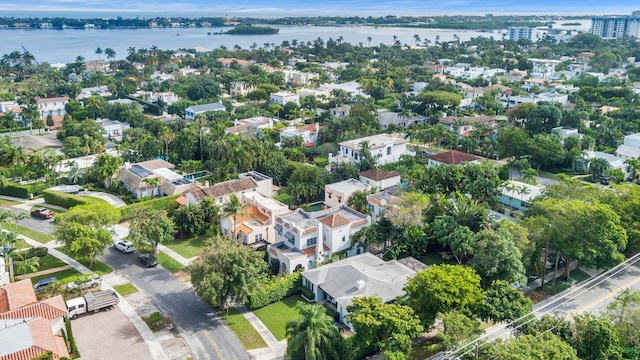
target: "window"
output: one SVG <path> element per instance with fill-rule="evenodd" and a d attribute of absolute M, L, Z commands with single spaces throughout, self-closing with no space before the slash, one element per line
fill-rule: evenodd
<path fill-rule="evenodd" d="M 391 147 L 388 147 L 387 150 L 387 155 L 391 155 Z"/>
<path fill-rule="evenodd" d="M 263 240 L 263 236 L 262 234 L 258 234 L 256 235 L 255 236 L 255 241 L 258 242 Z"/>
<path fill-rule="evenodd" d="M 327 194 L 329 199 L 333 198 L 332 197 L 332 192 L 328 192 Z"/>
<path fill-rule="evenodd" d="M 307 239 L 306 246 L 308 247 L 316 245 L 317 241 L 317 239 L 318 238 L 315 237 Z"/>
<path fill-rule="evenodd" d="M 344 234 L 342 237 L 342 242 L 345 242 L 346 241 L 346 237 Z"/>
<path fill-rule="evenodd" d="M 341 203 L 342 197 L 343 196 L 339 195 L 336 197 L 338 198 L 338 202 Z"/>

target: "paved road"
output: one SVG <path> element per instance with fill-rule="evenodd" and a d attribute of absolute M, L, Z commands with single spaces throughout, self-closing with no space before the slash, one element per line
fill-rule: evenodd
<path fill-rule="evenodd" d="M 17 221 L 17 224 L 27 227 L 34 230 L 48 234 L 53 234 L 53 220 L 49 219 L 47 220 L 31 217 Z M 5 209 L 17 214 L 23 213 L 29 215 L 31 214 L 27 211 L 23 210 L 14 208 L 5 208 Z"/>
<path fill-rule="evenodd" d="M 152 299 L 154 304 L 173 320 L 192 352 L 196 359 L 218 359 L 232 360 L 249 359 L 248 354 L 232 332 L 219 320 L 211 316 L 212 309 L 182 282 L 173 277 L 170 273 L 161 267 L 147 269 L 137 263 L 135 254 L 124 255 L 110 247 L 100 259 L 116 270 L 118 274 L 125 277 Z"/>

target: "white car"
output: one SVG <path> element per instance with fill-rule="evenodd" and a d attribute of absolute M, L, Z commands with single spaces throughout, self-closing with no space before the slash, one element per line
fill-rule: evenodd
<path fill-rule="evenodd" d="M 79 290 L 83 290 L 91 288 L 97 288 L 101 283 L 102 279 L 100 275 L 96 274 L 92 274 L 76 281 L 71 282 L 66 285 L 67 291 Z"/>
<path fill-rule="evenodd" d="M 130 241 L 126 240 L 122 240 L 115 243 L 114 246 L 116 249 L 126 254 L 134 252 L 136 250 L 134 246 Z"/>

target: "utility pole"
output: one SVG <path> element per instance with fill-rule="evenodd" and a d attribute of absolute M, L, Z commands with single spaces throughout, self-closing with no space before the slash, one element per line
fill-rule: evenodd
<path fill-rule="evenodd" d="M 549 242 L 550 238 L 550 234 L 551 224 L 549 224 L 547 234 L 545 248 L 543 262 L 543 273 L 541 283 L 541 289 L 544 290 L 545 279 L 546 275 L 546 267 L 548 256 Z"/>

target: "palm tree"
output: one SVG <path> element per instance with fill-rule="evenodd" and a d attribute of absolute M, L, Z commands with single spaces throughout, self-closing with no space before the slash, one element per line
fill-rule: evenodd
<path fill-rule="evenodd" d="M 157 189 L 160 183 L 160 178 L 156 176 L 152 176 L 154 177 L 149 177 L 142 179 L 142 182 L 146 184 L 149 188 L 153 188 L 155 190 L 152 190 L 151 197 L 153 198 L 156 192 L 158 192 Z"/>
<path fill-rule="evenodd" d="M 594 158 L 589 161 L 589 172 L 591 173 L 592 179 L 592 180 L 596 181 L 596 177 L 600 177 L 610 168 L 610 164 L 609 163 L 606 159 L 600 158 Z"/>
<path fill-rule="evenodd" d="M 630 175 L 630 177 L 634 180 L 636 180 L 637 176 L 638 170 L 640 170 L 640 159 L 634 159 L 630 158 L 624 161 L 627 166 L 626 170 Z"/>
<path fill-rule="evenodd" d="M 95 54 L 97 54 L 99 57 L 100 60 L 100 56 L 104 53 L 103 52 L 102 48 L 98 47 L 97 49 L 96 47 Z"/>
<path fill-rule="evenodd" d="M 222 208 L 222 213 L 224 217 L 231 217 L 233 222 L 233 227 L 232 238 L 236 239 L 235 238 L 236 234 L 237 218 L 238 215 L 242 214 L 246 206 L 246 205 L 242 203 L 236 194 L 230 194 L 229 201 L 224 204 Z"/>
<path fill-rule="evenodd" d="M 204 114 L 198 114 L 196 117 L 195 121 L 199 131 L 199 141 L 200 157 L 200 161 L 204 161 L 203 156 L 203 151 L 202 136 L 203 130 L 205 123 L 205 118 Z"/>
<path fill-rule="evenodd" d="M 367 37 L 368 44 L 369 48 L 371 45 L 372 37 L 370 36 Z"/>
<path fill-rule="evenodd" d="M 7 111 L 3 117 L 2 116 L 2 121 L 1 121 L 3 126 L 9 128 L 10 132 L 10 140 L 12 140 L 12 128 L 17 127 L 18 123 L 17 119 L 15 115 L 12 111 Z"/>
<path fill-rule="evenodd" d="M 116 54 L 116 51 L 111 48 L 106 48 L 104 51 L 105 54 L 107 59 L 111 59 L 115 58 Z"/>
<path fill-rule="evenodd" d="M 538 172 L 534 169 L 533 168 L 530 168 L 523 170 L 520 172 L 522 181 L 526 183 L 532 184 L 534 185 L 537 183 L 536 176 L 538 176 Z"/>
<path fill-rule="evenodd" d="M 290 322 L 286 325 L 287 340 L 287 351 L 286 358 L 289 360 L 297 359 L 314 360 L 339 359 L 338 349 L 338 345 L 341 339 L 338 329 L 334 326 L 332 318 L 327 314 L 321 305 L 313 304 L 301 304 L 298 307 L 300 316 L 297 320 Z"/>
<path fill-rule="evenodd" d="M 159 140 L 163 141 L 165 145 L 165 160 L 167 160 L 168 162 L 169 157 L 169 153 L 168 148 L 169 144 L 173 141 L 175 137 L 175 133 L 168 128 L 169 127 L 164 127 L 161 131 L 159 135 Z"/>
<path fill-rule="evenodd" d="M 33 272 L 37 271 L 40 266 L 39 257 L 35 256 L 26 259 L 23 255 L 18 252 L 14 253 L 22 259 L 14 262 L 14 266 L 18 273 L 22 273 L 23 277 L 28 272 Z"/>

